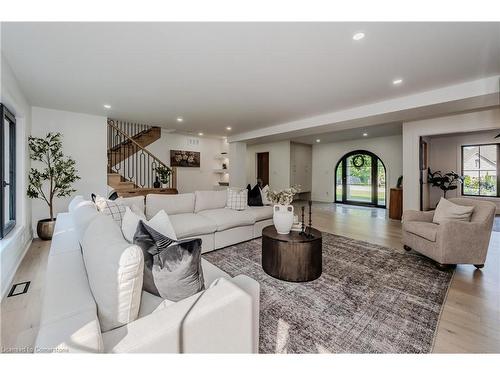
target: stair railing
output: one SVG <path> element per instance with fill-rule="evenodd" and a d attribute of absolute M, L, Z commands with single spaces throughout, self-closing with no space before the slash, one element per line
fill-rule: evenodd
<path fill-rule="evenodd" d="M 156 168 L 160 166 L 167 167 L 163 162 L 142 146 L 133 138 L 148 132 L 152 127 L 147 125 L 130 123 L 108 119 L 108 173 L 117 173 L 121 175 L 125 181 L 132 182 L 139 188 L 153 188 L 157 177 L 159 177 Z M 172 167 L 172 173 L 168 184 L 161 187 L 176 189 L 176 170 Z"/>

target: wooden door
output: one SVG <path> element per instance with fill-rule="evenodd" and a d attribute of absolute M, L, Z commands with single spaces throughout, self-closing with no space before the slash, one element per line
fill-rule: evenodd
<path fill-rule="evenodd" d="M 257 153 L 257 179 L 262 181 L 263 186 L 268 185 L 269 183 L 269 152 L 265 152 L 261 153 Z"/>

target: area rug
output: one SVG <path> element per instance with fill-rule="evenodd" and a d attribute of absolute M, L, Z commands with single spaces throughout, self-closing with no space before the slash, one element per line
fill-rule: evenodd
<path fill-rule="evenodd" d="M 340 236 L 323 233 L 323 273 L 319 279 L 304 283 L 294 283 L 278 280 L 266 274 L 261 268 L 261 238 L 205 254 L 204 258 L 233 276 L 244 274 L 256 279 L 261 285 L 260 315 L 260 353 L 427 353 L 431 351 L 439 317 L 452 276 L 453 270 L 440 271 L 432 261 L 413 252 L 388 248 Z"/>

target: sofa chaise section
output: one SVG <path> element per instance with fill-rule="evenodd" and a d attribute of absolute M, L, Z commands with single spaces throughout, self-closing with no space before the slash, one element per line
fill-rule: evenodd
<path fill-rule="evenodd" d="M 58 215 L 47 269 L 40 328 L 36 341 L 36 352 L 149 352 L 190 353 L 213 352 L 224 353 L 237 352 L 244 353 L 257 352 L 258 346 L 260 286 L 256 281 L 244 275 L 240 275 L 233 278 L 206 260 L 201 261 L 207 289 L 181 301 L 173 302 L 143 292 L 138 318 L 125 325 L 103 332 L 99 321 L 97 304 L 91 291 L 81 247 L 80 233 L 86 233 L 84 225 L 88 225 L 88 220 L 78 220 L 77 215 L 89 216 L 90 205 L 84 205 L 71 214 L 66 213 Z M 76 222 L 84 226 L 77 228 Z"/>

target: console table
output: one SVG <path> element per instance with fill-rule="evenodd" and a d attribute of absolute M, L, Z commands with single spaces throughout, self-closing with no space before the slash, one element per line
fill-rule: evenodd
<path fill-rule="evenodd" d="M 262 234 L 262 266 L 264 271 L 271 276 L 285 281 L 298 282 L 311 281 L 317 279 L 322 274 L 322 233 L 316 229 L 311 228 L 311 233 L 314 238 L 308 238 L 299 234 L 299 232 L 292 231 L 287 235 L 278 234 L 274 226 L 272 225 L 264 228 Z"/>

